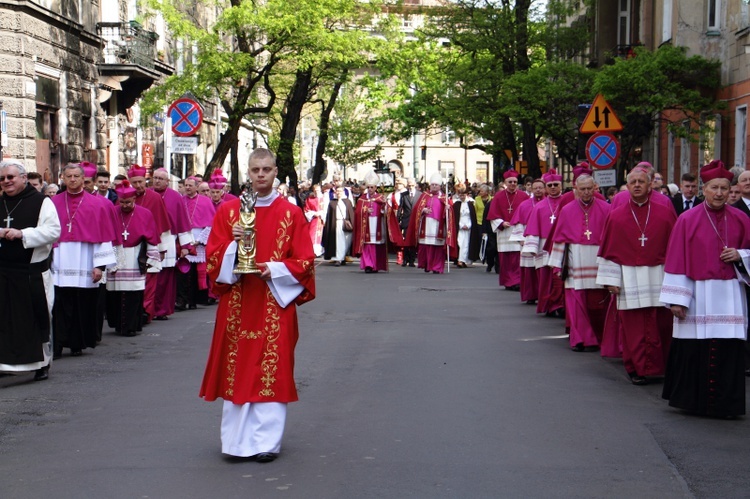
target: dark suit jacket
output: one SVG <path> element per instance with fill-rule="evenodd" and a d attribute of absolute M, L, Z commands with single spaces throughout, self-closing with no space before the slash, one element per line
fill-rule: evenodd
<path fill-rule="evenodd" d="M 402 230 L 406 230 L 408 227 L 411 214 L 413 207 L 418 201 L 421 195 L 421 191 L 416 190 L 413 199 L 409 194 L 408 190 L 401 193 L 401 197 L 399 201 L 399 206 L 397 212 L 397 218 L 399 222 L 399 225 Z"/>
<path fill-rule="evenodd" d="M 750 210 L 743 199 L 740 199 L 740 200 L 731 205 L 732 206 L 744 212 L 746 215 L 750 216 Z"/>
<path fill-rule="evenodd" d="M 685 211 L 684 206 L 684 202 L 683 197 L 681 192 L 672 197 L 672 201 L 673 205 L 678 216 Z M 693 208 L 702 202 L 703 202 L 703 198 L 696 196 L 693 200 L 694 202 L 692 206 Z"/>

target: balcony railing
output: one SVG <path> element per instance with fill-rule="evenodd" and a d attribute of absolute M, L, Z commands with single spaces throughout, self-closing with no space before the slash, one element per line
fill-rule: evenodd
<path fill-rule="evenodd" d="M 105 40 L 104 55 L 104 64 L 114 64 L 136 65 L 150 69 L 155 68 L 157 33 L 145 30 L 137 21 L 131 21 L 127 23 L 120 23 L 106 22 L 96 24 L 99 35 Z"/>
<path fill-rule="evenodd" d="M 627 45 L 619 45 L 615 46 L 612 50 L 612 57 L 617 58 L 623 58 L 627 59 L 631 58 L 635 56 L 635 48 L 643 46 L 643 44 L 637 43 L 639 44 Z"/>

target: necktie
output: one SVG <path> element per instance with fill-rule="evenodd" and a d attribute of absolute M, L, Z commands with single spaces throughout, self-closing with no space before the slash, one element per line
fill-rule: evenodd
<path fill-rule="evenodd" d="M 691 207 L 691 201 L 689 200 L 685 200 L 685 210 L 689 210 Z"/>

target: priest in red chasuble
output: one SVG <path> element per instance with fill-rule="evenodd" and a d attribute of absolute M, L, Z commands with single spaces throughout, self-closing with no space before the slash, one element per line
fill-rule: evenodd
<path fill-rule="evenodd" d="M 222 452 L 232 456 L 251 457 L 260 462 L 274 461 L 280 451 L 285 422 L 287 403 L 298 400 L 293 373 L 295 345 L 299 336 L 296 307 L 313 299 L 315 295 L 314 254 L 305 217 L 301 209 L 280 196 L 272 186 L 278 172 L 273 154 L 268 149 L 257 149 L 250 155 L 248 172 L 253 192 L 257 197 L 255 204 L 256 263 L 263 273 L 241 275 L 232 273 L 236 264 L 237 242 L 244 232 L 239 224 L 241 201 L 235 200 L 223 203 L 217 211 L 207 245 L 208 272 L 215 291 L 220 297 L 212 343 L 200 393 L 206 401 L 224 399 L 221 427 Z"/>
<path fill-rule="evenodd" d="M 644 385 L 656 378 L 664 375 L 672 334 L 672 315 L 660 300 L 661 285 L 663 280 L 667 246 L 671 232 L 677 218 L 672 207 L 652 202 L 651 179 L 647 169 L 636 168 L 627 176 L 627 184 L 630 197 L 628 203 L 612 209 L 606 224 L 600 245 L 597 283 L 605 286 L 616 298 L 616 310 L 609 312 L 616 314 L 617 328 L 613 331 L 620 339 L 624 367 L 634 385 Z"/>
<path fill-rule="evenodd" d="M 418 267 L 435 274 L 443 274 L 448 252 L 453 259 L 457 254 L 457 247 L 452 208 L 445 205 L 450 202 L 441 190 L 442 178 L 438 172 L 430 177 L 429 191 L 421 194 L 417 202 L 412 209 L 405 242 L 406 246 L 418 248 L 417 253 Z"/>
<path fill-rule="evenodd" d="M 387 242 L 388 232 L 386 222 L 386 198 L 376 190 L 380 178 L 372 172 L 367 175 L 365 181 L 367 188 L 357 202 L 355 210 L 355 218 L 352 250 L 353 254 L 360 257 L 360 268 L 368 273 L 388 270 L 387 253 Z"/>

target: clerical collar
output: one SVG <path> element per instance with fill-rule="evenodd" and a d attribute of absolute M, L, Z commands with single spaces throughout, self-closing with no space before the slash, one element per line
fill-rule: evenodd
<path fill-rule="evenodd" d="M 648 199 L 642 203 L 639 203 L 632 199 L 632 196 L 630 200 L 630 201 L 635 204 L 639 207 L 641 207 L 649 203 L 650 199 Z"/>
<path fill-rule="evenodd" d="M 82 187 L 79 191 L 75 192 L 74 192 L 67 190 L 68 195 L 73 196 L 78 196 L 83 194 L 84 190 Z"/>
<path fill-rule="evenodd" d="M 255 206 L 258 207 L 266 207 L 271 205 L 279 195 L 279 194 L 276 190 L 272 190 L 268 196 L 262 197 L 260 196 L 257 198 Z"/>
<path fill-rule="evenodd" d="M 547 197 L 552 199 L 556 199 L 562 196 L 562 193 L 561 193 L 556 196 L 547 196 Z"/>

